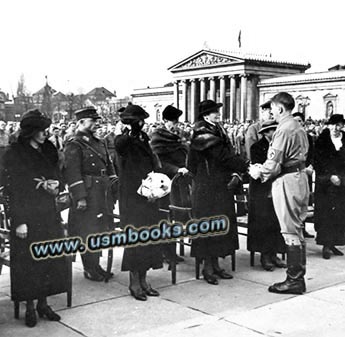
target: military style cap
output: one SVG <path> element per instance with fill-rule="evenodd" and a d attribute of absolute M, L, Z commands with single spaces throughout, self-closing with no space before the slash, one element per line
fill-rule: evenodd
<path fill-rule="evenodd" d="M 76 119 L 79 120 L 86 118 L 98 119 L 102 118 L 97 114 L 97 110 L 92 106 L 88 106 L 90 107 L 87 107 L 80 109 L 75 112 Z"/>
<path fill-rule="evenodd" d="M 271 100 L 269 100 L 260 105 L 261 108 L 264 109 L 271 109 Z"/>
<path fill-rule="evenodd" d="M 122 122 L 125 124 L 129 124 L 133 121 L 137 120 L 141 120 L 145 119 L 149 117 L 149 115 L 141 106 L 131 104 L 127 106 L 124 111 L 120 113 L 120 117 Z"/>
<path fill-rule="evenodd" d="M 176 108 L 171 105 L 169 105 L 163 110 L 163 114 L 162 112 L 163 119 L 171 121 L 178 120 L 178 118 L 182 115 L 182 111 Z"/>
<path fill-rule="evenodd" d="M 262 133 L 271 129 L 276 129 L 278 125 L 278 124 L 275 120 L 272 119 L 265 121 L 262 125 L 261 129 L 257 132 L 261 134 Z"/>

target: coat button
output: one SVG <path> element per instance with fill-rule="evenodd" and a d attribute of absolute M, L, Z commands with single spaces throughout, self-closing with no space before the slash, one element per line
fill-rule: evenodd
<path fill-rule="evenodd" d="M 99 181 L 97 180 L 94 182 L 99 183 Z"/>
<path fill-rule="evenodd" d="M 90 164 L 93 166 L 95 166 L 95 163 Z"/>

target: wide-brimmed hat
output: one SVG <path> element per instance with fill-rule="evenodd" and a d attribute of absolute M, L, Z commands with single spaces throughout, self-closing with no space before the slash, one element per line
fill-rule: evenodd
<path fill-rule="evenodd" d="M 141 106 L 131 104 L 127 106 L 124 111 L 120 113 L 120 117 L 122 122 L 125 124 L 129 124 L 133 121 L 138 120 L 143 120 L 149 117 L 149 115 Z"/>
<path fill-rule="evenodd" d="M 46 129 L 50 126 L 52 121 L 44 115 L 37 109 L 33 109 L 28 111 L 24 114 L 20 123 L 21 133 L 22 136 L 26 138 L 33 136 L 36 132 L 45 130 Z"/>
<path fill-rule="evenodd" d="M 102 118 L 97 114 L 97 112 L 96 108 L 92 106 L 88 106 L 78 110 L 75 113 L 76 119 L 79 120 L 86 118 L 98 119 Z"/>
<path fill-rule="evenodd" d="M 326 123 L 326 124 L 330 125 L 328 124 L 334 124 L 341 123 L 345 124 L 345 120 L 343 114 L 333 114 Z"/>
<path fill-rule="evenodd" d="M 201 117 L 209 114 L 213 112 L 218 112 L 218 109 L 223 106 L 223 103 L 216 103 L 215 101 L 211 100 L 205 100 L 199 103 L 199 117 Z"/>
<path fill-rule="evenodd" d="M 278 124 L 275 120 L 271 119 L 273 120 L 268 120 L 264 122 L 263 123 L 259 131 L 257 132 L 261 134 L 262 133 L 267 131 L 271 129 L 276 129 L 278 125 Z"/>
<path fill-rule="evenodd" d="M 176 108 L 171 105 L 167 105 L 169 106 L 166 106 L 162 113 L 163 119 L 171 121 L 179 120 L 177 119 L 182 115 L 182 111 Z"/>
<path fill-rule="evenodd" d="M 260 105 L 261 108 L 264 109 L 271 109 L 271 100 L 269 100 Z"/>

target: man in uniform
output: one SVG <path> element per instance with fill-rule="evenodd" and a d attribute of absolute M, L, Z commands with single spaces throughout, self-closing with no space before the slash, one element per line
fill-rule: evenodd
<path fill-rule="evenodd" d="M 253 124 L 249 126 L 245 134 L 245 145 L 247 157 L 247 159 L 251 160 L 250 153 L 250 149 L 252 145 L 261 139 L 261 136 L 259 132 L 264 122 L 271 119 L 272 118 L 271 111 L 271 101 L 267 101 L 260 106 L 261 110 L 260 113 L 260 120 Z"/>
<path fill-rule="evenodd" d="M 111 191 L 112 185 L 117 178 L 115 174 L 114 167 L 105 144 L 94 136 L 95 131 L 99 128 L 99 117 L 94 107 L 87 107 L 75 112 L 78 126 L 76 134 L 72 139 L 68 141 L 65 147 L 65 163 L 64 174 L 73 200 L 73 204 L 70 210 L 68 222 L 71 236 L 80 236 L 85 243 L 88 235 L 94 233 L 101 233 L 109 230 L 113 222 L 113 212 L 114 202 Z M 84 274 L 85 278 L 95 281 L 100 281 L 109 279 L 112 275 L 101 268 L 99 264 L 99 252 L 93 253 L 87 251 L 81 255 L 84 269 Z"/>
<path fill-rule="evenodd" d="M 287 277 L 285 281 L 280 283 L 276 283 L 269 287 L 270 292 L 278 293 L 301 294 L 306 291 L 306 287 L 304 277 L 306 271 L 305 267 L 306 263 L 305 258 L 305 243 L 303 235 L 303 223 L 306 218 L 309 195 L 308 179 L 305 170 L 305 164 L 308 152 L 308 140 L 305 132 L 301 126 L 292 116 L 292 111 L 295 105 L 293 97 L 289 94 L 284 92 L 280 92 L 272 98 L 271 103 L 273 117 L 279 123 L 276 131 L 273 136 L 272 141 L 267 155 L 267 159 L 262 166 L 251 166 L 250 173 L 253 178 L 260 177 L 263 182 L 272 179 L 272 196 L 275 210 L 287 248 Z"/>

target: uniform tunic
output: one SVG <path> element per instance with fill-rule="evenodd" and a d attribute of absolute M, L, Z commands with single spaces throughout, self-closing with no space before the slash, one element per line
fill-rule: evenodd
<path fill-rule="evenodd" d="M 274 206 L 280 225 L 286 244 L 291 245 L 292 243 L 299 244 L 304 240 L 302 232 L 303 223 L 306 218 L 309 196 L 309 190 L 307 174 L 304 169 L 308 151 L 308 141 L 306 133 L 300 125 L 289 113 L 282 116 L 274 135 L 267 155 L 267 159 L 263 165 L 264 182 L 270 179 L 274 179 L 272 186 L 272 194 Z M 290 173 L 285 173 L 294 166 L 298 168 Z"/>
<path fill-rule="evenodd" d="M 37 182 L 33 178 L 41 178 L 59 180 L 58 167 L 57 168 L 58 158 L 57 151 L 52 143 L 47 140 L 41 147 L 41 152 L 35 149 L 19 136 L 18 142 L 12 144 L 4 156 L 4 170 L 2 174 L 2 183 L 5 187 L 5 192 L 9 197 L 9 214 L 11 218 L 11 247 L 10 254 L 11 266 L 10 270 L 11 278 L 11 296 L 14 301 L 32 300 L 67 291 L 67 265 L 65 257 L 55 258 L 49 258 L 42 260 L 34 260 L 30 251 L 30 244 L 35 242 L 56 240 L 64 238 L 63 231 L 55 205 L 55 197 L 40 187 L 36 190 Z M 17 237 L 15 230 L 20 224 L 27 224 L 28 230 L 28 236 L 24 239 Z"/>
<path fill-rule="evenodd" d="M 122 226 L 131 225 L 137 228 L 158 224 L 160 219 L 158 202 L 148 202 L 147 198 L 138 194 L 137 191 L 141 184 L 142 180 L 146 178 L 147 174 L 158 169 L 158 162 L 150 147 L 147 134 L 143 132 L 136 136 L 131 136 L 127 128 L 123 134 L 116 137 L 115 142 L 115 147 L 119 161 L 119 191 L 120 189 L 119 201 L 121 222 Z M 150 244 L 145 246 L 140 246 L 125 248 L 122 263 L 122 271 L 145 271 L 151 268 L 155 269 L 162 268 L 162 252 L 159 244 Z"/>
<path fill-rule="evenodd" d="M 107 150 L 103 141 L 95 138 L 91 133 L 79 132 L 65 145 L 65 166 L 64 173 L 73 201 L 73 205 L 69 213 L 69 234 L 72 236 L 79 236 L 83 238 L 84 242 L 87 236 L 92 233 L 100 233 L 105 232 L 112 228 L 113 220 L 113 212 L 114 202 L 110 190 L 110 179 L 116 177 L 115 172 Z M 87 202 L 87 209 L 83 211 L 76 209 L 77 201 L 85 198 Z"/>
<path fill-rule="evenodd" d="M 192 245 L 191 255 L 199 258 L 214 257 L 224 257 L 231 254 L 239 247 L 238 238 L 237 226 L 233 194 L 227 189 L 227 185 L 235 172 L 245 172 L 247 167 L 244 161 L 240 157 L 235 154 L 228 137 L 224 129 L 219 124 L 213 125 L 204 121 L 198 121 L 195 126 L 193 137 L 191 143 L 191 149 L 188 158 L 188 168 L 194 176 L 194 181 L 192 193 L 192 199 L 193 217 L 196 219 L 215 216 L 224 215 L 228 217 L 230 221 L 230 231 L 226 234 L 200 238 L 193 240 Z"/>

